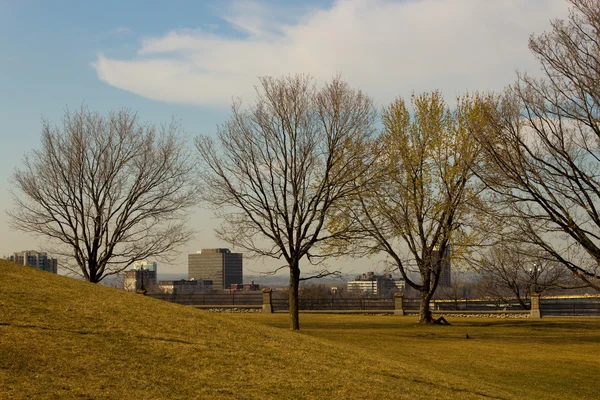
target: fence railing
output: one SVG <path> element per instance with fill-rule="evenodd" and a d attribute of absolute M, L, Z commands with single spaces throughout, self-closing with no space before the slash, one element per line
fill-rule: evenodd
<path fill-rule="evenodd" d="M 490 299 L 482 300 L 469 300 L 461 299 L 459 300 L 433 300 L 431 304 L 433 310 L 440 311 L 520 311 L 523 309 L 517 300 L 488 300 Z M 530 306 L 530 302 L 528 301 L 525 303 L 528 308 Z"/>
<path fill-rule="evenodd" d="M 157 293 L 149 294 L 148 295 L 154 298 L 184 305 L 189 305 L 204 306 L 208 305 L 239 306 L 245 306 L 252 305 L 261 306 L 263 302 L 262 293 L 260 292 L 233 292 L 229 293 L 192 293 L 170 294 Z"/>
<path fill-rule="evenodd" d="M 299 310 L 373 310 L 394 310 L 394 298 L 333 298 L 299 298 Z M 289 299 L 272 299 L 274 311 L 289 309 Z"/>
<path fill-rule="evenodd" d="M 547 299 L 541 298 L 540 305 L 542 312 L 544 316 L 600 316 L 600 298 L 589 297 L 585 298 L 551 298 Z"/>
<path fill-rule="evenodd" d="M 545 298 L 540 297 L 540 310 L 544 316 L 600 316 L 600 297 Z M 519 311 L 523 310 L 520 304 L 515 300 L 466 300 L 462 299 L 457 301 L 445 300 L 436 300 L 432 302 L 432 310 L 437 311 Z M 524 303 L 529 309 L 530 305 L 529 300 Z"/>
<path fill-rule="evenodd" d="M 306 311 L 312 310 L 381 311 L 397 312 L 399 308 L 403 312 L 413 313 L 419 311 L 420 299 L 402 298 L 398 304 L 395 298 L 339 298 L 335 297 L 325 298 L 301 298 L 299 300 L 299 309 Z M 184 305 L 203 306 L 225 306 L 229 307 L 242 306 L 259 308 L 264 307 L 271 292 L 267 292 L 267 298 L 261 291 L 249 292 L 238 292 L 219 293 L 169 294 L 154 293 L 148 295 L 154 298 Z M 600 297 L 546 298 L 541 297 L 539 302 L 541 314 L 545 316 L 600 316 Z M 460 300 L 456 301 L 442 300 L 434 300 L 431 304 L 432 311 L 436 312 L 451 311 L 480 312 L 523 311 L 517 301 L 480 300 Z M 287 297 L 272 296 L 270 300 L 271 311 L 284 311 L 289 309 L 289 301 Z"/>

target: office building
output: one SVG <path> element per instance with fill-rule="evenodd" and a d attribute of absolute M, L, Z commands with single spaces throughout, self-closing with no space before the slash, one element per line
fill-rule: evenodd
<path fill-rule="evenodd" d="M 370 281 L 360 281 L 354 280 L 356 281 L 351 281 L 347 282 L 347 288 L 348 292 L 359 292 L 366 295 L 370 295 L 377 296 L 379 292 L 378 287 L 378 283 L 376 280 Z"/>
<path fill-rule="evenodd" d="M 157 283 L 157 262 L 150 263 L 147 260 L 135 262 L 130 270 L 125 271 L 124 284 L 124 290 L 133 292 L 139 289 L 143 285 L 146 290 L 156 287 Z"/>
<path fill-rule="evenodd" d="M 188 279 L 203 280 L 210 280 L 213 284 L 213 290 L 218 290 L 229 289 L 232 284 L 243 284 L 243 255 L 240 253 L 231 253 L 230 249 L 222 248 L 216 249 L 204 249 L 194 254 L 188 254 Z"/>
<path fill-rule="evenodd" d="M 34 267 L 38 269 L 42 270 L 56 274 L 58 269 L 57 264 L 57 259 L 52 258 L 48 257 L 47 253 L 28 250 L 26 251 L 16 252 L 11 255 L 7 259 L 18 264 L 23 265 Z"/>
<path fill-rule="evenodd" d="M 347 282 L 347 291 L 361 292 L 366 295 L 377 296 L 391 296 L 394 292 L 404 291 L 405 283 L 403 279 L 394 279 L 390 273 L 385 273 L 381 275 L 377 275 L 373 272 L 367 272 L 355 277 L 354 281 Z"/>
<path fill-rule="evenodd" d="M 438 282 L 438 286 L 447 287 L 451 286 L 452 282 L 451 277 L 451 246 L 447 246 L 442 257 L 439 256 L 439 250 L 434 250 L 432 255 L 435 263 L 441 263 L 440 276 Z"/>
<path fill-rule="evenodd" d="M 179 280 L 175 280 L 159 281 L 158 285 L 160 293 L 171 294 L 188 294 L 208 291 L 212 289 L 212 281 L 206 280 L 194 280 L 196 279 L 186 280 L 183 279 Z"/>
<path fill-rule="evenodd" d="M 144 270 L 153 271 L 157 273 L 157 263 L 155 262 L 149 262 L 146 260 L 142 260 L 144 261 L 138 261 L 134 263 L 131 269 L 134 270 Z"/>

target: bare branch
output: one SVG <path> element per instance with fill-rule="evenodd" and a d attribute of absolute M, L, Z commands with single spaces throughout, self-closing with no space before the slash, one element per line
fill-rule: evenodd
<path fill-rule="evenodd" d="M 23 168 L 12 174 L 14 208 L 8 212 L 14 228 L 46 237 L 59 244 L 53 252 L 75 262 L 81 275 L 91 282 L 100 282 L 105 276 L 117 274 L 133 263 L 150 257 L 169 259 L 174 249 L 189 239 L 193 233 L 185 225 L 187 214 L 196 201 L 196 192 L 192 186 L 192 161 L 180 134 L 180 127 L 176 121 L 160 127 L 140 124 L 136 116 L 126 109 L 103 117 L 83 107 L 76 111 L 66 111 L 62 127 L 52 127 L 48 121 L 42 121 L 42 148 L 26 154 Z"/>
<path fill-rule="evenodd" d="M 496 214 L 508 219 L 507 225 L 521 232 L 529 243 L 533 244 L 581 278 L 583 282 L 599 290 L 600 240 L 600 70 L 600 2 L 586 0 L 570 0 L 573 6 L 568 21 L 559 20 L 553 21 L 551 31 L 530 38 L 530 48 L 541 64 L 545 78 L 540 80 L 524 75 L 496 101 L 496 106 L 489 116 L 493 130 L 477 138 L 483 147 L 488 163 L 475 172 L 487 183 L 489 202 Z M 573 244 L 587 253 L 587 259 L 572 259 Z"/>
<path fill-rule="evenodd" d="M 205 186 L 202 198 L 224 222 L 216 234 L 222 239 L 253 254 L 285 260 L 290 269 L 291 279 L 290 296 L 291 312 L 296 314 L 292 328 L 298 329 L 296 304 L 300 271 L 300 260 L 306 257 L 318 259 L 317 248 L 323 241 L 346 236 L 346 231 L 325 229 L 325 224 L 335 204 L 356 190 L 355 181 L 367 173 L 368 165 L 355 162 L 369 158 L 365 143 L 370 141 L 375 132 L 374 124 L 377 115 L 371 99 L 359 91 L 353 90 L 338 76 L 318 90 L 309 76 L 297 75 L 280 78 L 262 77 L 257 92 L 257 100 L 248 110 L 242 110 L 240 102 L 233 103 L 230 119 L 218 129 L 217 140 L 204 136 L 198 137 L 196 145 L 202 160 L 201 180 Z"/>

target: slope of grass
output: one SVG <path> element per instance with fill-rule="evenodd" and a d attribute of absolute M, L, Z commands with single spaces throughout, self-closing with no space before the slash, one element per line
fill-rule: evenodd
<path fill-rule="evenodd" d="M 0 398 L 205 398 L 209 399 L 230 398 L 452 398 L 452 390 L 432 387 L 426 382 L 409 382 L 402 379 L 394 365 L 346 345 L 224 315 L 217 315 L 140 296 L 0 261 Z"/>
<path fill-rule="evenodd" d="M 136 398 L 155 399 L 172 398 L 241 399 L 262 398 L 291 399 L 314 398 L 390 399 L 449 398 L 593 398 L 597 395 L 598 355 L 600 348 L 600 321 L 595 319 L 523 321 L 459 320 L 450 327 L 416 325 L 414 317 L 371 316 L 301 315 L 301 333 L 288 331 L 286 315 L 218 315 L 31 269 L 0 260 L 0 398 Z M 473 339 L 464 339 L 467 331 Z"/>

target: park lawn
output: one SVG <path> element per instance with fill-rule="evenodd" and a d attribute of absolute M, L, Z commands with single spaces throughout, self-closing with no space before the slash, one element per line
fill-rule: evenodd
<path fill-rule="evenodd" d="M 399 375 L 395 364 L 345 344 L 265 325 L 260 321 L 248 321 L 225 314 L 220 315 L 121 291 L 0 261 L 0 398 L 17 399 L 77 398 L 106 399 L 142 398 L 147 399 L 189 398 L 212 399 L 362 399 L 399 399 L 456 398 L 456 392 L 430 384 L 429 378 L 412 382 Z M 463 398 L 478 398 L 477 394 L 467 393 Z"/>
<path fill-rule="evenodd" d="M 524 399 L 522 398 L 598 399 L 600 387 L 600 318 L 546 318 L 541 320 L 480 318 L 449 318 L 452 326 L 422 325 L 416 323 L 417 316 L 367 315 L 338 315 L 301 313 L 301 335 L 329 341 L 362 351 L 365 359 L 374 357 L 392 366 L 403 379 L 414 382 L 426 382 L 430 385 L 455 394 L 457 399 L 466 394 L 478 394 L 486 397 Z M 258 315 L 243 314 L 237 318 L 285 329 L 289 326 L 286 314 Z"/>
<path fill-rule="evenodd" d="M 0 398 L 166 399 L 170 398 L 243 399 L 364 399 L 543 398 L 595 398 L 597 385 L 600 319 L 522 321 L 458 320 L 450 327 L 416 325 L 414 317 L 373 316 L 301 315 L 302 332 L 288 331 L 286 315 L 215 314 L 169 303 L 0 261 Z M 474 338 L 464 339 L 466 331 Z"/>

